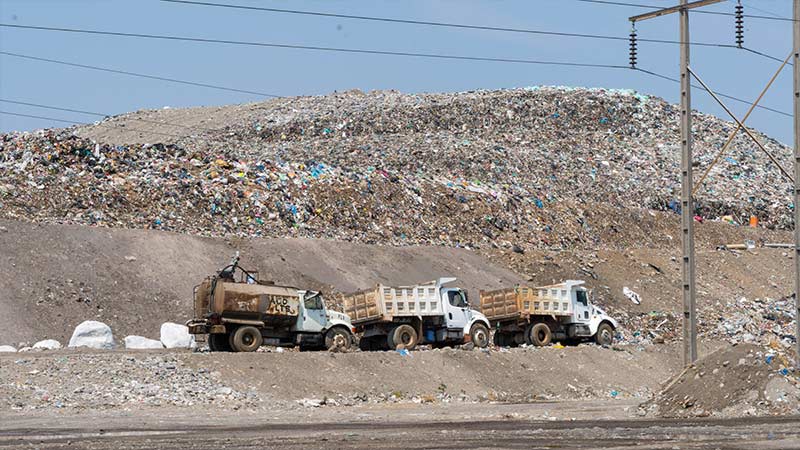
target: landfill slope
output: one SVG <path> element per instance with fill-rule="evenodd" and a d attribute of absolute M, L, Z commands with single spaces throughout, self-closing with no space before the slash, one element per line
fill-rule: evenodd
<path fill-rule="evenodd" d="M 497 288 L 519 282 L 519 276 L 472 252 L 438 247 L 391 247 L 342 242 L 302 239 L 231 239 L 209 238 L 148 230 L 122 230 L 63 225 L 42 225 L 0 220 L 0 337 L 0 346 L 53 338 L 65 345 L 76 325 L 85 320 L 99 320 L 111 326 L 118 343 L 129 333 L 158 339 L 160 325 L 167 321 L 184 322 L 192 317 L 192 288 L 227 263 L 237 250 L 241 252 L 243 267 L 259 271 L 262 279 L 309 289 L 346 292 L 369 287 L 379 282 L 408 284 L 444 276 L 458 276 L 459 284 L 469 290 L 471 299 L 477 300 L 479 289 Z"/>
<path fill-rule="evenodd" d="M 5 134 L 0 141 L 0 217 L 23 220 L 76 223 L 114 227 L 156 229 L 207 235 L 311 237 L 396 245 L 428 244 L 477 248 L 617 248 L 635 246 L 673 247 L 679 207 L 679 109 L 663 100 L 626 90 L 542 88 L 413 95 L 394 92 L 343 92 L 325 96 L 276 99 L 267 102 L 223 107 L 141 111 L 110 118 L 94 125 L 65 130 Z M 741 134 L 697 192 L 698 219 L 745 224 L 755 215 L 764 227 L 788 229 L 791 225 L 790 189 L 775 165 Z M 700 170 L 708 166 L 734 126 L 709 114 L 694 113 L 695 160 Z M 785 167 L 790 167 L 790 150 L 771 138 L 755 133 Z"/>

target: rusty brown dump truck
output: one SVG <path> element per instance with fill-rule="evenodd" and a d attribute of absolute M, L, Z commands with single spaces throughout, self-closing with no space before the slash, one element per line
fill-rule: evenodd
<path fill-rule="evenodd" d="M 327 310 L 322 295 L 318 292 L 287 286 L 278 286 L 271 282 L 259 281 L 257 272 L 250 272 L 238 267 L 238 254 L 232 262 L 216 275 L 208 277 L 194 289 L 194 318 L 186 323 L 191 334 L 207 334 L 210 351 L 226 351 L 249 352 L 254 351 L 264 344 L 290 347 L 299 346 L 301 350 L 348 348 L 354 343 L 353 330 L 349 317 L 345 314 Z"/>
<path fill-rule="evenodd" d="M 535 287 L 520 285 L 510 288 L 480 292 L 481 309 L 495 330 L 494 343 L 499 346 L 515 346 L 523 344 L 542 346 L 558 341 L 567 343 L 593 340 L 602 345 L 611 345 L 618 323 L 601 309 L 589 302 L 589 291 L 583 286 L 584 282 L 579 280 L 568 280 L 559 284 Z"/>

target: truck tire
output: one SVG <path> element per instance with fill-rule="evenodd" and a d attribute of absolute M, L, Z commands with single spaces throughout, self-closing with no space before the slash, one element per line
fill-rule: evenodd
<path fill-rule="evenodd" d="M 209 350 L 213 352 L 229 352 L 233 350 L 230 345 L 229 336 L 226 334 L 208 334 L 208 340 Z"/>
<path fill-rule="evenodd" d="M 395 328 L 388 336 L 387 341 L 391 350 L 397 349 L 402 345 L 406 350 L 411 350 L 418 344 L 418 336 L 416 331 L 411 325 L 404 324 Z"/>
<path fill-rule="evenodd" d="M 475 323 L 471 328 L 470 333 L 471 341 L 475 346 L 480 348 L 484 348 L 488 347 L 489 343 L 489 332 L 486 326 L 480 323 Z"/>
<path fill-rule="evenodd" d="M 263 339 L 260 331 L 258 328 L 251 326 L 244 326 L 237 329 L 234 334 L 232 340 L 232 345 L 235 351 L 240 352 L 252 352 L 257 350 L 261 346 Z"/>
<path fill-rule="evenodd" d="M 341 327 L 336 327 L 328 330 L 325 335 L 325 345 L 327 350 L 332 351 L 346 351 L 351 347 L 353 340 L 351 333 Z"/>
<path fill-rule="evenodd" d="M 531 345 L 538 346 L 546 346 L 550 344 L 552 339 L 552 334 L 550 329 L 548 325 L 544 323 L 536 323 L 529 327 L 528 338 Z"/>
<path fill-rule="evenodd" d="M 595 340 L 598 345 L 611 345 L 613 342 L 614 333 L 613 332 L 613 328 L 607 323 L 601 323 L 595 335 Z"/>

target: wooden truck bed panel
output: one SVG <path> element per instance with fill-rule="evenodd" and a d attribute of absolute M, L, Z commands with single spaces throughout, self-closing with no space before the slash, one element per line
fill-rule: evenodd
<path fill-rule="evenodd" d="M 435 283 L 419 285 L 395 287 L 380 285 L 373 289 L 344 295 L 344 312 L 349 315 L 353 324 L 379 320 L 384 321 L 391 321 L 394 317 L 411 316 L 438 316 L 443 314 L 438 288 Z"/>
<path fill-rule="evenodd" d="M 376 289 L 372 289 L 349 294 L 344 296 L 344 313 L 351 317 L 351 322 L 355 324 L 382 318 L 382 313 L 379 307 L 378 297 Z"/>
<path fill-rule="evenodd" d="M 489 320 L 500 320 L 533 315 L 568 316 L 573 314 L 572 308 L 571 293 L 564 286 L 558 285 L 537 287 L 521 286 L 491 291 L 480 291 L 481 310 Z"/>

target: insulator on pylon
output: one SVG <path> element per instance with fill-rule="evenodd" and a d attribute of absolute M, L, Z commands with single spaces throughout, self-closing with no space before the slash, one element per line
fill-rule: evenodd
<path fill-rule="evenodd" d="M 735 23 L 736 33 L 735 31 L 736 38 L 736 42 L 737 46 L 741 48 L 744 42 L 743 31 L 744 30 L 743 23 L 743 7 L 740 1 L 735 8 Z"/>
<path fill-rule="evenodd" d="M 633 27 L 630 34 L 630 67 L 635 69 L 637 61 L 637 35 L 635 27 Z"/>

